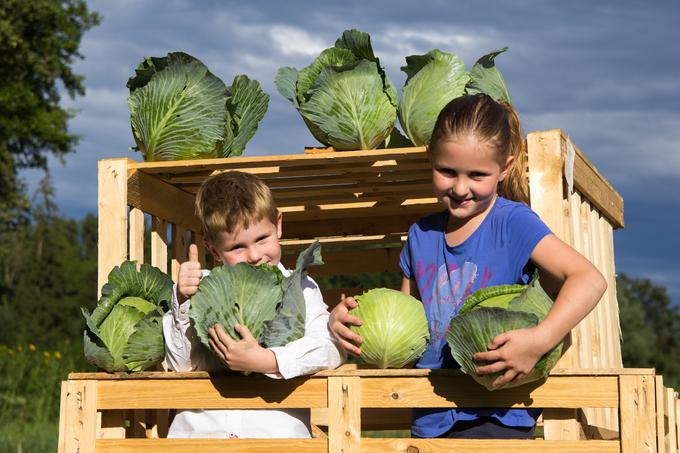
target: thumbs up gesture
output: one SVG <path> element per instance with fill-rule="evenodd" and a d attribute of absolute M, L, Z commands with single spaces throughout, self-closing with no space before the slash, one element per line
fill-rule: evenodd
<path fill-rule="evenodd" d="M 181 263 L 179 271 L 177 287 L 177 299 L 180 304 L 184 302 L 194 295 L 197 292 L 200 280 L 202 276 L 201 267 L 198 256 L 198 247 L 194 244 L 189 245 L 189 252 L 188 261 Z"/>

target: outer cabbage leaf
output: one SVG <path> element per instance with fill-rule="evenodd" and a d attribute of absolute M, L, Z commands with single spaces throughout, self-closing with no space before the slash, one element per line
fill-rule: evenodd
<path fill-rule="evenodd" d="M 280 94 L 291 102 L 297 110 L 299 108 L 299 104 L 297 100 L 296 88 L 298 75 L 299 73 L 297 69 L 290 67 L 283 67 L 278 69 L 275 79 L 275 84 Z"/>
<path fill-rule="evenodd" d="M 308 267 L 314 265 L 323 265 L 320 242 L 316 241 L 298 255 L 296 267 L 289 276 L 282 280 L 283 298 L 276 315 L 271 321 L 266 323 L 262 341 L 268 347 L 283 346 L 304 336 L 306 317 L 306 305 L 302 287 L 302 280 Z"/>
<path fill-rule="evenodd" d="M 135 262 L 127 261 L 113 269 L 109 275 L 109 279 L 102 289 L 102 295 L 92 315 L 84 308 L 81 308 L 87 324 L 84 334 L 84 351 L 86 359 L 100 368 L 110 371 L 140 371 L 152 367 L 161 361 L 165 354 L 161 324 L 161 320 L 171 296 L 173 284 L 169 277 L 156 268 L 145 264 L 137 271 Z M 129 351 L 143 351 L 143 359 L 135 356 Z"/>
<path fill-rule="evenodd" d="M 423 55 L 413 55 L 406 58 L 407 65 L 400 68 L 408 75 L 399 104 L 399 121 L 405 133 L 416 146 L 421 146 L 429 143 L 436 120 L 440 112 L 449 101 L 464 94 L 466 85 L 471 78 L 465 70 L 463 61 L 455 55 L 434 49 Z"/>
<path fill-rule="evenodd" d="M 128 86 L 135 87 L 128 99 L 128 104 L 132 129 L 135 140 L 146 161 L 215 157 L 215 151 L 221 144 L 224 139 L 224 127 L 226 115 L 226 107 L 225 102 L 227 90 L 223 82 L 215 76 L 199 61 L 185 54 L 169 54 L 159 69 L 149 67 L 145 74 L 152 73 L 144 86 L 138 86 L 146 79 L 140 75 L 128 82 Z M 162 59 L 147 59 L 145 63 L 150 66 Z"/>
<path fill-rule="evenodd" d="M 363 60 L 351 69 L 324 68 L 318 77 L 308 99 L 300 108 L 301 115 L 320 129 L 324 138 L 323 143 L 329 144 L 338 150 L 375 149 L 391 134 L 396 118 L 396 110 L 383 90 L 383 83 L 374 63 Z"/>
<path fill-rule="evenodd" d="M 233 266 L 225 265 L 213 269 L 210 274 L 201 280 L 198 291 L 192 298 L 189 313 L 199 337 L 205 346 L 209 346 L 208 329 L 217 324 L 221 324 L 229 335 L 236 340 L 242 339 L 234 329 L 236 323 L 246 326 L 257 340 L 260 342 L 265 324 L 273 319 L 283 296 L 281 285 L 283 277 L 277 266 L 266 264 L 255 266 L 245 263 L 239 263 Z"/>
<path fill-rule="evenodd" d="M 226 102 L 228 117 L 226 124 L 225 139 L 219 154 L 223 157 L 237 156 L 242 154 L 248 141 L 253 137 L 257 130 L 259 123 L 268 109 L 269 95 L 263 92 L 258 81 L 249 79 L 246 75 L 237 75 L 232 84 L 228 89 L 229 95 Z"/>
<path fill-rule="evenodd" d="M 349 311 L 353 315 L 363 320 L 362 326 L 351 326 L 351 330 L 363 337 L 361 358 L 364 362 L 375 365 L 380 368 L 402 368 L 416 361 L 425 350 L 429 339 L 429 330 L 423 304 L 418 300 L 400 291 L 384 288 L 376 288 L 355 297 L 359 306 Z"/>
<path fill-rule="evenodd" d="M 504 285 L 486 288 L 476 291 L 466 300 L 457 317 L 452 319 L 447 333 L 447 339 L 454 359 L 460 364 L 463 371 L 488 389 L 493 391 L 492 384 L 503 372 L 485 375 L 476 375 L 475 368 L 485 363 L 473 359 L 474 353 L 487 351 L 487 346 L 495 336 L 511 330 L 534 327 L 544 319 L 552 306 L 552 301 L 542 288 L 536 275 L 529 285 Z M 520 381 L 507 384 L 501 388 L 511 388 L 546 377 L 559 359 L 562 352 L 563 342 L 561 342 L 542 357 L 531 372 Z"/>
<path fill-rule="evenodd" d="M 506 51 L 509 47 L 505 47 L 499 50 L 494 51 L 481 57 L 470 70 L 471 79 L 466 88 L 466 93 L 471 94 L 484 93 L 496 100 L 502 100 L 511 103 L 510 95 L 502 75 L 495 65 L 495 58 L 500 54 Z"/>

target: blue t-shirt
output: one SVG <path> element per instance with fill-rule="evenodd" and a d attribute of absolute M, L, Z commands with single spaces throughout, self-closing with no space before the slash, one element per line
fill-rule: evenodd
<path fill-rule="evenodd" d="M 508 284 L 528 284 L 535 268 L 529 261 L 532 252 L 539 241 L 551 232 L 535 213 L 524 204 L 497 197 L 496 201 L 479 227 L 462 244 L 452 247 L 447 244 L 445 236 L 449 213 L 445 211 L 422 218 L 412 225 L 400 256 L 400 267 L 407 278 L 414 280 L 425 309 L 430 330 L 430 341 L 424 353 L 416 364 L 416 368 L 458 368 L 446 340 L 446 332 L 451 319 L 455 317 L 467 296 L 483 287 Z M 474 420 L 483 416 L 494 417 L 507 426 L 531 427 L 540 413 L 539 409 L 414 409 L 412 431 L 417 437 L 436 437 L 450 430 L 457 421 Z"/>

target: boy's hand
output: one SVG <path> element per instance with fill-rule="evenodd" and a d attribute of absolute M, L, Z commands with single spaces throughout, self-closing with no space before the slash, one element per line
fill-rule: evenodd
<path fill-rule="evenodd" d="M 249 371 L 263 373 L 273 373 L 278 372 L 278 367 L 275 355 L 270 349 L 266 349 L 260 346 L 247 327 L 239 324 L 234 325 L 235 331 L 240 335 L 242 339 L 237 341 L 231 338 L 220 324 L 217 324 L 208 330 L 210 338 L 209 343 L 212 349 L 221 361 L 230 369 L 236 371 Z"/>
<path fill-rule="evenodd" d="M 509 331 L 496 336 L 488 346 L 489 351 L 474 354 L 474 360 L 493 362 L 487 365 L 477 367 L 476 372 L 480 374 L 489 374 L 506 370 L 504 374 L 496 379 L 492 384 L 494 389 L 511 382 L 518 382 L 531 372 L 537 362 L 550 348 L 546 346 L 546 341 L 535 328 L 529 328 Z"/>
<path fill-rule="evenodd" d="M 363 341 L 361 336 L 351 331 L 347 326 L 349 324 L 360 326 L 364 322 L 359 318 L 349 314 L 349 310 L 358 306 L 358 302 L 352 297 L 346 297 L 331 311 L 328 324 L 330 330 L 342 348 L 354 356 L 360 356 L 361 352 L 359 346 Z"/>
<path fill-rule="evenodd" d="M 198 249 L 195 244 L 191 244 L 189 248 L 189 254 L 188 261 L 181 263 L 179 271 L 177 287 L 177 298 L 180 305 L 194 295 L 198 290 L 199 283 L 202 276 L 201 267 L 198 255 Z"/>

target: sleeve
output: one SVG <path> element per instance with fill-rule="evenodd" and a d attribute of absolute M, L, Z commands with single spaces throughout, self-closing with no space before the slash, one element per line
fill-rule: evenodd
<path fill-rule="evenodd" d="M 329 313 L 318 286 L 311 278 L 307 277 L 303 280 L 303 293 L 305 298 L 306 308 L 305 335 L 301 338 L 281 347 L 270 348 L 275 354 L 280 373 L 266 375 L 270 377 L 286 379 L 315 372 L 320 370 L 337 368 L 342 362 L 344 358 L 333 338 L 328 327 Z"/>
<path fill-rule="evenodd" d="M 400 253 L 399 261 L 400 267 L 404 276 L 409 279 L 412 279 L 411 260 L 411 250 L 410 246 L 413 241 L 414 231 L 415 225 L 412 225 L 408 232 L 407 240 L 404 244 Z"/>
<path fill-rule="evenodd" d="M 198 370 L 207 371 L 216 371 L 224 368 L 219 361 L 208 349 L 203 346 L 189 317 L 190 300 L 178 304 L 176 283 L 173 287 L 172 299 L 169 311 L 163 315 L 163 332 L 166 351 L 164 363 L 164 369 L 181 372 Z M 209 271 L 204 271 L 204 277 Z"/>
<path fill-rule="evenodd" d="M 540 240 L 552 233 L 550 229 L 545 224 L 535 212 L 525 205 L 521 205 L 512 211 L 508 218 L 507 229 L 509 241 L 509 247 L 510 251 L 509 256 L 513 257 L 513 263 L 516 272 L 521 273 L 524 268 L 529 261 L 532 252 Z"/>

